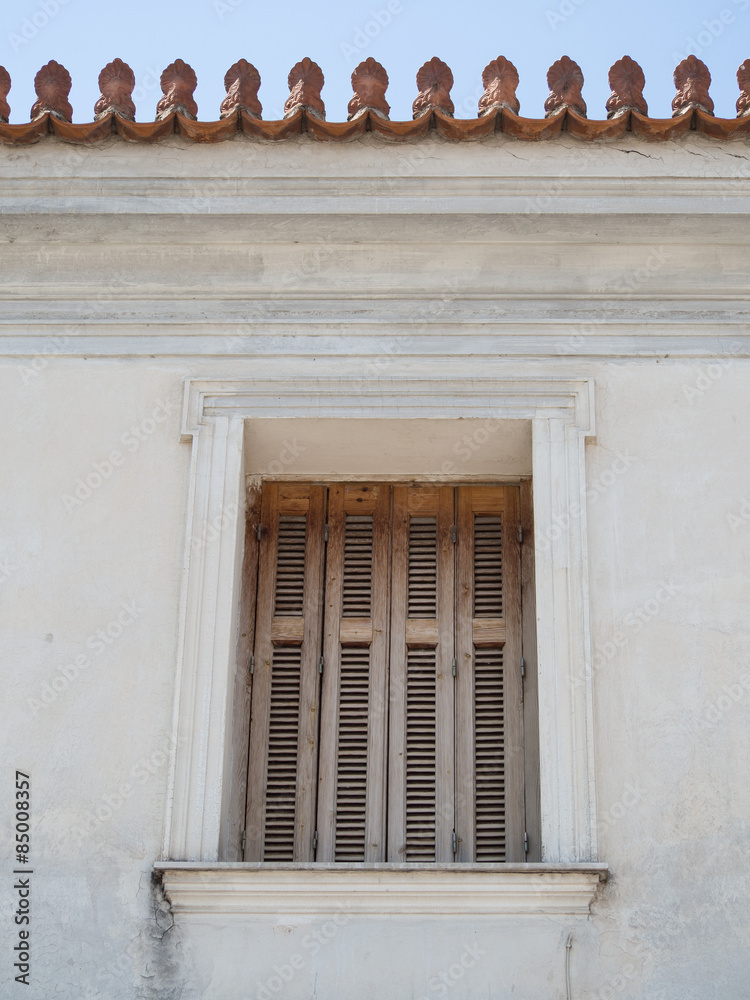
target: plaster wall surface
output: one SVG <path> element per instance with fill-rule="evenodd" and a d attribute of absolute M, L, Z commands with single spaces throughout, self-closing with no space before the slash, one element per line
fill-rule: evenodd
<path fill-rule="evenodd" d="M 123 142 L 88 151 L 51 143 L 0 153 L 7 216 L 1 226 L 0 406 L 3 497 L 0 602 L 4 703 L 3 760 L 32 775 L 33 977 L 25 996 L 124 1000 L 318 998 L 563 998 L 568 935 L 572 996 L 696 1000 L 745 996 L 750 965 L 747 760 L 750 753 L 750 447 L 750 363 L 747 331 L 748 147 L 691 140 L 678 143 L 583 147 L 569 140 L 537 146 L 495 140 L 458 147 L 443 143 L 387 148 L 370 141 L 332 148 L 320 144 L 128 147 Z M 587 916 L 369 917 L 335 910 L 324 921 L 295 914 L 174 916 L 152 875 L 163 854 L 192 445 L 180 438 L 184 378 L 468 376 L 591 377 L 596 385 L 596 439 L 586 445 L 588 559 L 599 858 L 611 869 Z M 497 452 L 528 476 L 526 432 L 512 431 L 504 453 L 494 437 L 474 459 L 483 474 Z M 247 425 L 248 474 L 262 472 L 287 429 L 277 426 L 254 452 L 262 421 Z M 348 199 L 320 192 L 364 178 L 373 183 Z M 430 455 L 456 460 L 452 436 L 436 434 Z M 2 969 L 3 996 L 25 989 L 13 981 L 9 946 Z M 598 202 L 585 193 L 586 178 L 612 182 Z M 6 842 L 11 837 L 11 808 L 3 807 L 0 822 Z M 398 168 L 419 154 L 410 175 Z"/>

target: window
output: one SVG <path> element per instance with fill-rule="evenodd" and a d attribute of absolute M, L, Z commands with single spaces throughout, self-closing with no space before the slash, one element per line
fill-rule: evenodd
<path fill-rule="evenodd" d="M 257 576 L 245 849 L 245 860 L 271 862 L 497 862 L 525 860 L 524 744 L 519 487 L 510 485 L 312 484 L 267 482 L 250 513 L 249 556 Z"/>

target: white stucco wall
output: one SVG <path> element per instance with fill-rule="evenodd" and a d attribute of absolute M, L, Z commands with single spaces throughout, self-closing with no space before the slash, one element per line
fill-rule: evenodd
<path fill-rule="evenodd" d="M 11 838 L 11 771 L 32 774 L 33 972 L 28 997 L 185 998 L 449 998 L 565 996 L 565 944 L 571 932 L 571 996 L 696 1000 L 744 996 L 750 967 L 747 864 L 749 719 L 750 361 L 747 323 L 748 147 L 693 138 L 676 143 L 583 146 L 569 140 L 529 146 L 498 138 L 479 143 L 393 147 L 371 140 L 340 147 L 313 143 L 131 146 L 118 142 L 91 151 L 52 142 L 0 151 L 0 194 L 6 210 L 0 242 L 0 393 L 3 505 L 0 562 L 6 794 L 0 829 Z M 163 844 L 192 444 L 180 440 L 183 379 L 455 374 L 473 376 L 592 377 L 596 387 L 596 440 L 586 445 L 588 551 L 599 857 L 612 872 L 586 916 L 372 918 L 337 912 L 324 922 L 295 915 L 173 918 L 151 876 Z M 9 944 L 2 964 L 3 995 L 15 995 Z M 436 440 L 434 454 L 455 458 L 450 440 Z M 520 437 L 508 451 L 520 463 L 529 454 Z M 8 860 L 4 898 L 12 899 L 12 859 Z M 2 918 L 12 937 L 10 902 Z"/>

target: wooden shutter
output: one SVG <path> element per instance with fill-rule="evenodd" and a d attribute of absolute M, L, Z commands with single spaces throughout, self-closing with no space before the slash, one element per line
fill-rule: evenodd
<path fill-rule="evenodd" d="M 387 719 L 388 647 L 389 551 L 390 487 L 383 485 L 337 485 L 330 487 L 326 577 L 324 667 L 322 687 L 317 861 L 385 861 L 385 770 Z"/>
<path fill-rule="evenodd" d="M 454 731 L 454 686 L 452 672 L 454 615 L 453 488 L 432 486 L 416 487 L 396 486 L 393 491 L 391 644 L 388 821 L 388 859 L 395 862 L 426 861 L 453 861 Z"/>
<path fill-rule="evenodd" d="M 322 625 L 325 487 L 274 483 L 263 487 L 254 669 L 251 714 L 245 859 L 253 861 L 311 861 L 314 857 L 315 802 L 318 746 L 319 665 Z"/>
<path fill-rule="evenodd" d="M 524 861 L 524 767 L 522 710 L 520 573 L 518 488 L 469 486 L 458 488 L 457 551 L 456 808 L 457 860 L 483 862 Z"/>

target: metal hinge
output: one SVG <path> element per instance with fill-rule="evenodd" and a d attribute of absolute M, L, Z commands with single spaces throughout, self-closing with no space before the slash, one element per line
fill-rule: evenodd
<path fill-rule="evenodd" d="M 313 836 L 313 851 L 314 853 L 317 849 L 318 841 L 318 832 L 316 829 Z"/>
<path fill-rule="evenodd" d="M 256 534 L 257 540 L 261 541 L 262 533 L 262 527 L 260 523 L 256 526 Z"/>
<path fill-rule="evenodd" d="M 246 845 L 246 830 L 243 830 L 242 835 L 241 849 L 244 855 L 244 853 Z"/>
<path fill-rule="evenodd" d="M 529 848 L 528 839 L 528 835 L 525 831 L 524 836 L 524 855 L 528 854 Z"/>
<path fill-rule="evenodd" d="M 324 542 L 327 542 L 329 537 L 329 526 L 326 524 L 324 528 Z"/>
<path fill-rule="evenodd" d="M 457 854 L 458 847 L 458 843 L 456 834 L 455 829 L 452 833 L 452 847 L 453 857 Z"/>
<path fill-rule="evenodd" d="M 250 661 L 250 673 L 251 677 L 254 674 L 255 660 L 254 654 L 253 656 L 252 654 Z"/>
<path fill-rule="evenodd" d="M 457 528 L 455 524 L 452 527 L 452 540 L 455 545 L 457 541 Z"/>
<path fill-rule="evenodd" d="M 321 656 L 319 660 L 318 669 L 320 675 L 324 674 L 323 673 L 324 667 L 324 656 Z"/>
<path fill-rule="evenodd" d="M 519 523 L 518 530 L 518 538 L 519 544 L 523 544 L 523 529 L 521 525 Z"/>
<path fill-rule="evenodd" d="M 521 677 L 524 678 L 526 674 L 525 667 L 525 661 L 523 657 L 522 656 L 520 663 L 520 669 Z"/>
<path fill-rule="evenodd" d="M 457 661 L 455 657 L 452 660 L 452 676 L 455 678 L 457 675 Z"/>

